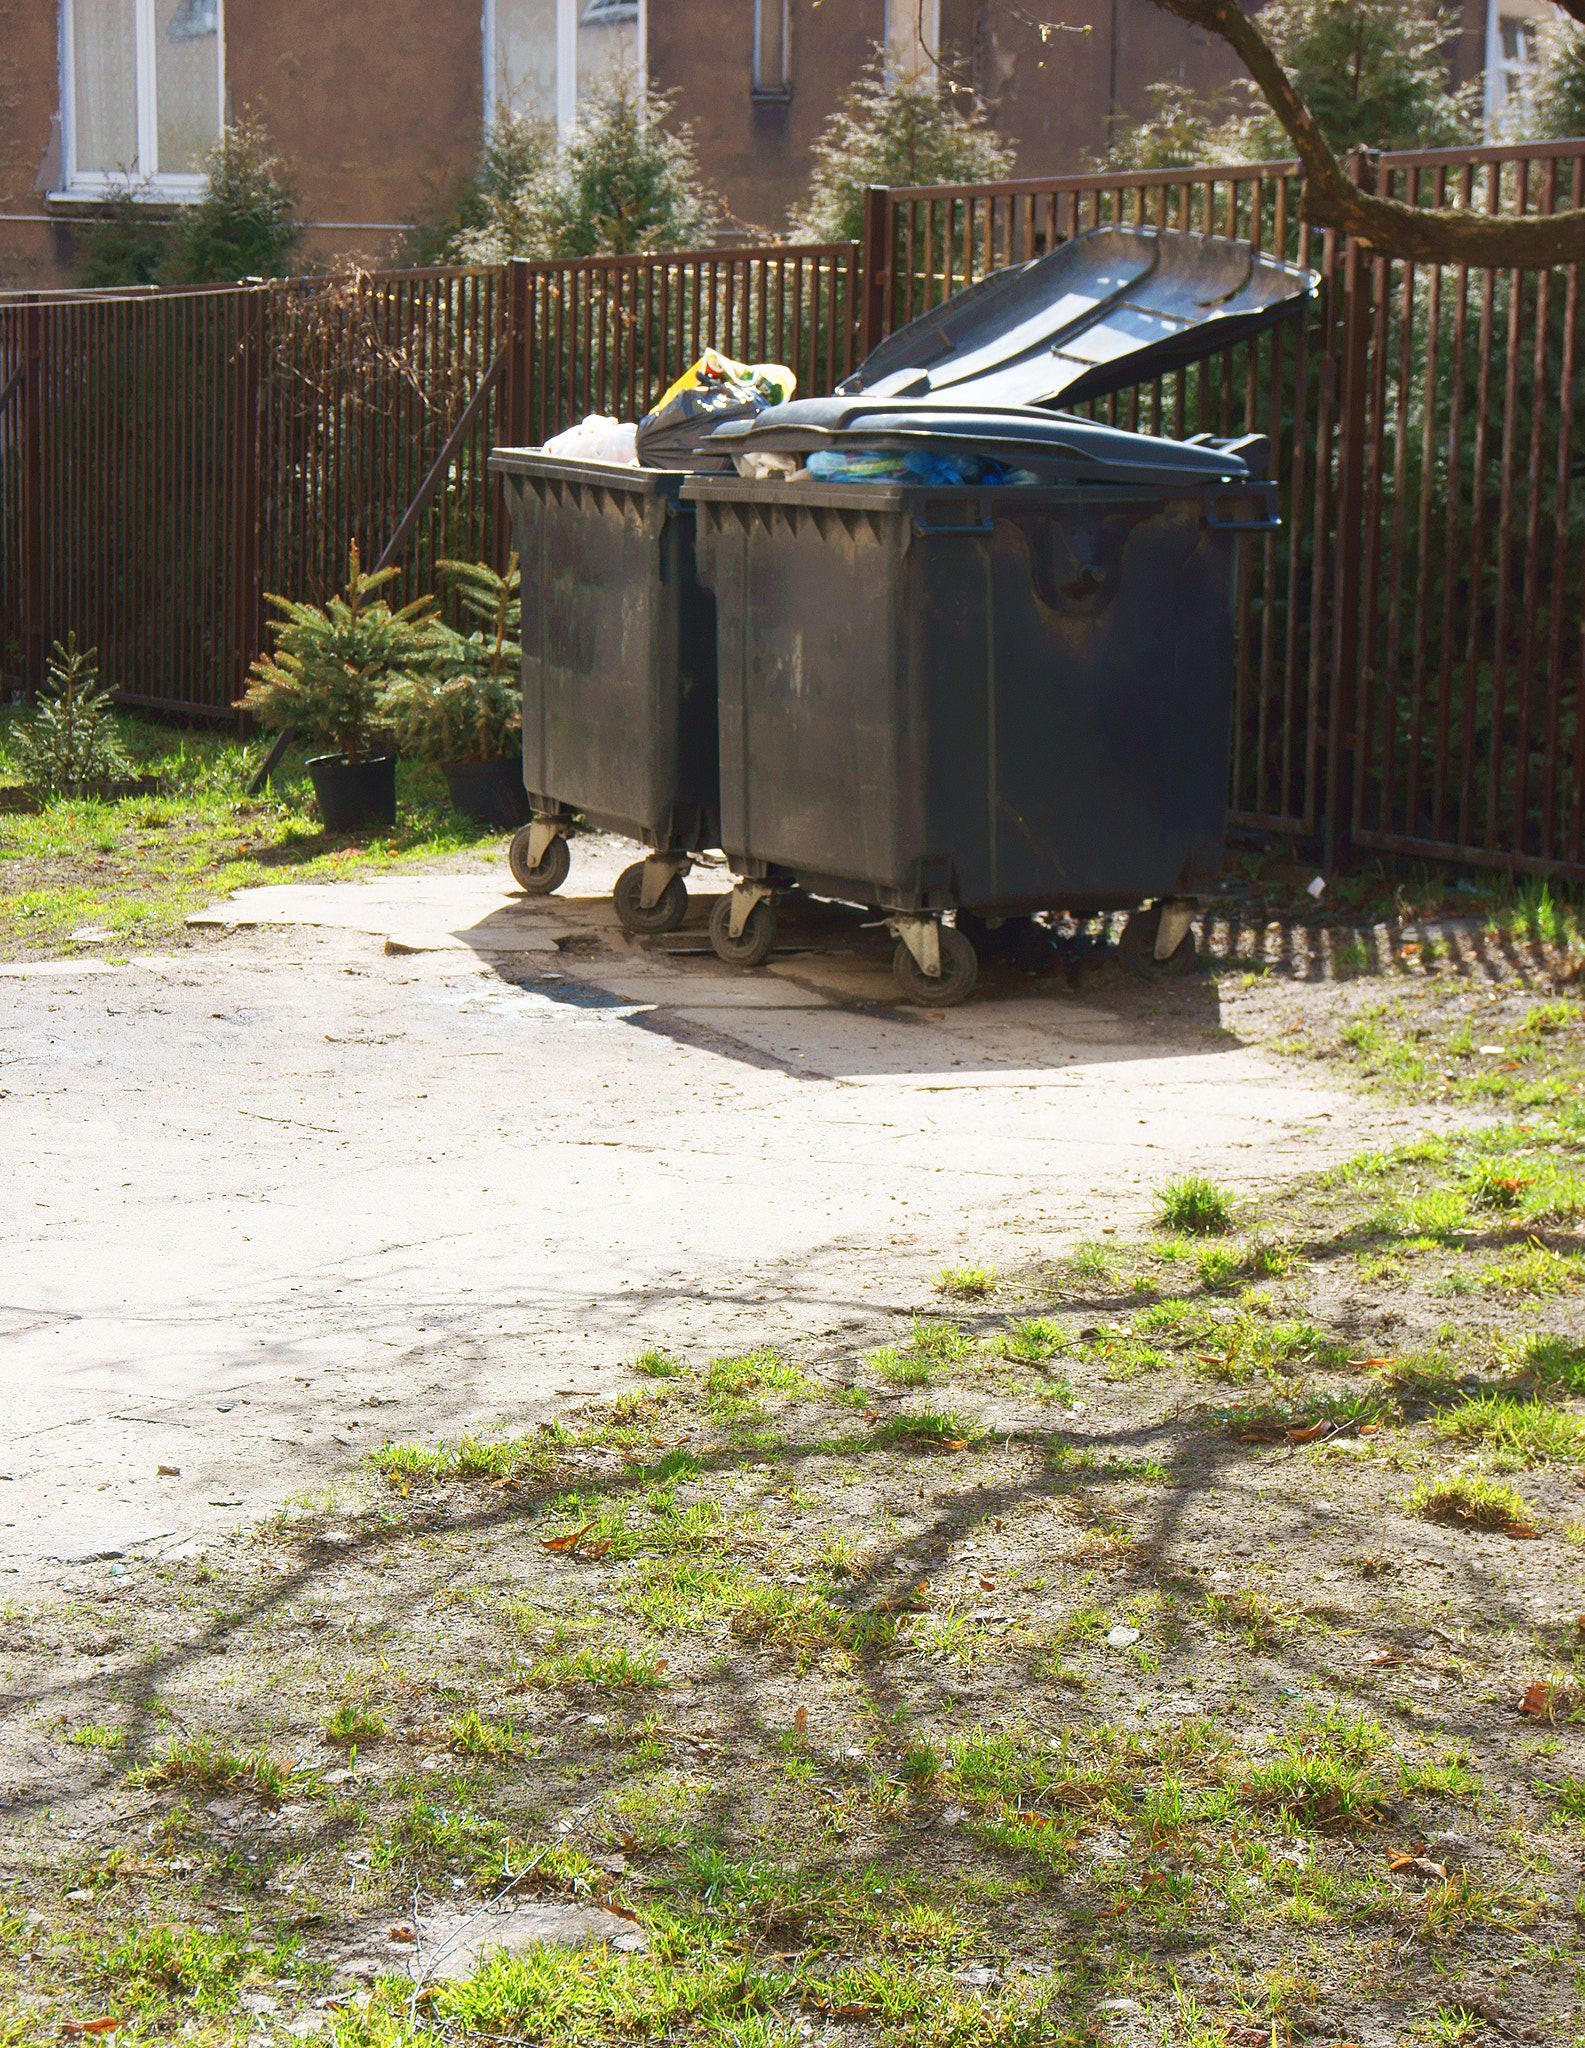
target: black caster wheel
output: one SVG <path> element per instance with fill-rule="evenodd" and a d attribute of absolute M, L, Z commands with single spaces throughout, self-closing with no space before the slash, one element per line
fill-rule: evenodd
<path fill-rule="evenodd" d="M 550 841 L 537 867 L 529 865 L 529 849 L 532 826 L 525 826 L 514 835 L 509 845 L 507 858 L 511 873 L 522 889 L 532 894 L 550 894 L 564 882 L 570 870 L 571 854 L 566 836 L 559 834 Z"/>
<path fill-rule="evenodd" d="M 719 898 L 711 914 L 709 930 L 711 943 L 719 958 L 725 963 L 742 968 L 758 967 L 772 951 L 776 934 L 776 916 L 771 902 L 763 897 L 756 902 L 737 938 L 730 936 L 731 896 Z"/>
<path fill-rule="evenodd" d="M 934 1008 L 945 1008 L 961 1003 L 971 991 L 977 978 L 978 962 L 974 947 L 963 933 L 953 928 L 942 926 L 939 934 L 941 969 L 939 976 L 933 977 L 925 973 L 904 941 L 898 941 L 893 961 L 894 976 L 904 996 L 915 1003 Z"/>
<path fill-rule="evenodd" d="M 1192 927 L 1166 959 L 1155 958 L 1155 947 L 1163 906 L 1157 904 L 1130 915 L 1117 942 L 1118 962 L 1126 971 L 1143 979 L 1192 973 L 1198 962 L 1197 939 Z"/>
<path fill-rule="evenodd" d="M 680 874 L 670 876 L 661 894 L 654 904 L 647 908 L 642 904 L 643 863 L 635 863 L 622 872 L 613 889 L 613 903 L 619 920 L 626 929 L 636 934 L 661 934 L 675 930 L 683 921 L 689 905 L 688 893 Z"/>

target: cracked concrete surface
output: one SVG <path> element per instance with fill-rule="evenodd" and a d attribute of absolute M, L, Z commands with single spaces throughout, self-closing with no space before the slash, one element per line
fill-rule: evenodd
<path fill-rule="evenodd" d="M 584 840 L 562 896 L 525 898 L 501 875 L 412 875 L 385 882 L 258 890 L 216 907 L 207 945 L 171 956 L 0 969 L 0 1105 L 12 1217 L 0 1303 L 0 1590 L 66 1584 L 83 1561 L 177 1551 L 348 1475 L 380 1441 L 517 1430 L 621 1383 L 622 1362 L 652 1344 L 702 1358 L 761 1342 L 879 1342 L 929 1300 L 932 1275 L 958 1257 L 1014 1269 L 1106 1227 L 1141 1222 L 1166 1174 L 1201 1169 L 1248 1188 L 1382 1138 L 1382 1108 L 1314 1084 L 1224 1030 L 1211 976 L 1149 989 L 1104 970 L 1078 992 L 991 968 L 968 1006 L 938 1016 L 897 1003 L 886 935 L 821 905 L 788 911 L 769 967 L 741 976 L 716 962 L 704 931 L 714 877 L 696 870 L 689 921 L 668 939 L 633 941 L 617 927 L 606 891 L 634 849 Z"/>

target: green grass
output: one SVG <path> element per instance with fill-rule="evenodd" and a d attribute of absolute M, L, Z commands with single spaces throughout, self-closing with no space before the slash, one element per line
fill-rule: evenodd
<path fill-rule="evenodd" d="M 398 1491 L 405 1491 L 411 1484 L 450 1481 L 525 1481 L 545 1478 L 554 1467 L 559 1451 L 568 1441 L 566 1430 L 559 1423 L 542 1427 L 533 1436 L 484 1442 L 468 1435 L 430 1449 L 406 1444 L 386 1444 L 368 1454 L 368 1464 Z"/>
<path fill-rule="evenodd" d="M 870 1443 L 952 1450 L 970 1447 L 984 1437 L 985 1432 L 980 1425 L 956 1412 L 930 1410 L 896 1417 L 884 1423 L 871 1434 Z"/>
<path fill-rule="evenodd" d="M 279 1803 L 289 1789 L 307 1781 L 304 1773 L 269 1756 L 262 1748 L 240 1754 L 218 1746 L 206 1735 L 173 1744 L 163 1756 L 129 1774 L 129 1782 L 142 1787 L 174 1787 L 207 1793 L 240 1791 L 251 1793 L 271 1804 Z"/>
<path fill-rule="evenodd" d="M 1158 1190 L 1158 1222 L 1162 1228 L 1184 1235 L 1216 1235 L 1228 1233 L 1233 1227 L 1234 1200 L 1228 1192 L 1206 1177 L 1194 1174 L 1172 1178 Z"/>
<path fill-rule="evenodd" d="M 652 1378 L 670 1378 L 684 1375 L 687 1369 L 683 1360 L 678 1356 L 663 1349 L 651 1347 L 628 1361 L 628 1369 L 635 1373 Z"/>
<path fill-rule="evenodd" d="M 106 1726 L 102 1724 L 88 1724 L 72 1730 L 66 1737 L 68 1743 L 75 1747 L 108 1751 L 124 1748 L 127 1738 L 125 1727 Z"/>
<path fill-rule="evenodd" d="M 868 1363 L 877 1376 L 894 1386 L 921 1387 L 933 1383 L 939 1375 L 938 1367 L 929 1356 L 922 1355 L 911 1346 L 900 1351 L 895 1346 L 886 1346 L 871 1354 Z"/>
<path fill-rule="evenodd" d="M 1491 1393 L 1468 1398 L 1438 1418 L 1436 1425 L 1441 1434 L 1485 1447 L 1498 1470 L 1557 1462 L 1585 1461 L 1585 1421 L 1549 1404 Z"/>
<path fill-rule="evenodd" d="M 362 1745 L 384 1739 L 388 1732 L 388 1725 L 383 1713 L 362 1703 L 346 1703 L 329 1718 L 324 1731 L 326 1741 L 335 1746 Z"/>
<path fill-rule="evenodd" d="M 936 1277 L 935 1285 L 939 1292 L 964 1300 L 981 1300 L 993 1290 L 996 1279 L 996 1268 L 991 1263 L 944 1267 Z"/>
<path fill-rule="evenodd" d="M 803 1375 L 772 1348 L 763 1347 L 745 1354 L 711 1361 L 701 1383 L 701 1403 L 707 1413 L 718 1418 L 743 1420 L 764 1414 L 764 1406 L 760 1396 L 767 1391 L 800 1392 L 807 1387 Z"/>
<path fill-rule="evenodd" d="M 1444 1480 L 1426 1482 L 1412 1492 L 1405 1504 L 1408 1511 L 1427 1519 L 1468 1528 L 1512 1534 L 1531 1531 L 1530 1509 L 1511 1488 L 1473 1473 L 1463 1473 Z"/>
<path fill-rule="evenodd" d="M 1556 1333 L 1536 1331 L 1528 1334 L 1521 1342 L 1515 1368 L 1515 1377 L 1523 1384 L 1540 1391 L 1565 1395 L 1585 1395 L 1585 1346 Z"/>
<path fill-rule="evenodd" d="M 476 1709 L 470 1709 L 464 1715 L 452 1718 L 445 1729 L 448 1747 L 456 1754 L 477 1758 L 500 1759 L 518 1754 L 522 1746 L 510 1726 L 484 1721 Z"/>
<path fill-rule="evenodd" d="M 1579 1286 L 1584 1262 L 1579 1254 L 1561 1252 L 1533 1238 L 1529 1242 L 1486 1268 L 1480 1276 L 1482 1285 L 1489 1289 L 1510 1294 L 1546 1295 L 1571 1291 Z"/>
<path fill-rule="evenodd" d="M 933 1367 L 949 1367 L 970 1354 L 974 1348 L 974 1337 L 951 1322 L 916 1319 L 913 1324 L 908 1347 L 913 1356 Z"/>
<path fill-rule="evenodd" d="M 576 1651 L 559 1653 L 536 1661 L 525 1674 L 525 1682 L 537 1688 L 567 1688 L 587 1687 L 602 1691 L 655 1689 L 663 1683 L 663 1661 L 646 1652 L 633 1653 L 621 1646 L 598 1648 L 586 1646 Z"/>
<path fill-rule="evenodd" d="M 92 950 L 103 952 L 106 944 L 71 940 L 72 930 L 90 926 L 111 932 L 111 950 L 168 944 L 181 936 L 187 914 L 235 888 L 375 876 L 414 862 L 473 849 L 490 858 L 500 852 L 502 835 L 452 812 L 439 770 L 404 761 L 398 767 L 398 823 L 379 835 L 331 836 L 320 829 L 300 748 L 291 748 L 268 789 L 251 799 L 246 787 L 270 741 L 241 746 L 231 734 L 184 732 L 127 715 L 116 722 L 139 774 L 161 776 L 163 794 L 118 800 L 60 799 L 35 815 L 7 815 L 0 839 L 0 957 Z M 0 785 L 18 777 L 5 737 L 20 710 L 0 708 Z"/>

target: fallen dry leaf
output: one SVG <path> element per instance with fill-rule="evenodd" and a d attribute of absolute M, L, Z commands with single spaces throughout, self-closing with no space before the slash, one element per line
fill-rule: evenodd
<path fill-rule="evenodd" d="M 157 1476 L 181 1476 L 181 1467 L 160 1463 L 157 1467 Z"/>
<path fill-rule="evenodd" d="M 1381 1667 L 1395 1664 L 1401 1661 L 1400 1654 L 1393 1648 L 1384 1646 L 1372 1652 L 1365 1660 L 1367 1667 Z"/>
<path fill-rule="evenodd" d="M 1303 1443 L 1312 1441 L 1324 1434 L 1330 1425 L 1324 1420 L 1302 1428 L 1289 1429 L 1287 1433 L 1289 1441 L 1296 1443 Z"/>
<path fill-rule="evenodd" d="M 411 1943 L 416 1940 L 415 1930 L 411 1926 L 405 1925 L 392 1926 L 388 1931 L 388 1939 L 393 1942 Z"/>
<path fill-rule="evenodd" d="M 594 1559 L 602 1557 L 609 1553 L 613 1546 L 614 1538 L 607 1538 L 596 1541 L 592 1541 L 583 1545 L 580 1554 L 587 1558 Z"/>
<path fill-rule="evenodd" d="M 1381 1370 L 1390 1368 L 1397 1361 L 1383 1357 L 1366 1357 L 1346 1361 L 1348 1368 L 1355 1370 Z"/>
<path fill-rule="evenodd" d="M 797 1710 L 794 1717 L 794 1730 L 801 1735 L 806 1732 L 808 1716 L 806 1707 L 800 1706 Z"/>
<path fill-rule="evenodd" d="M 84 2021 L 67 2021 L 62 2023 L 62 2032 L 66 2037 L 75 2038 L 112 2032 L 123 2024 L 119 2015 L 103 2015 Z"/>
<path fill-rule="evenodd" d="M 979 1588 L 987 1592 L 994 1591 L 996 1586 L 995 1580 L 988 1576 L 982 1575 L 978 1581 Z"/>
<path fill-rule="evenodd" d="M 549 1553 L 565 1553 L 575 1549 L 584 1536 L 595 1526 L 591 1520 L 577 1530 L 569 1534 L 541 1541 L 540 1548 Z"/>
<path fill-rule="evenodd" d="M 1551 1685 L 1541 1682 L 1535 1682 L 1528 1687 L 1521 1699 L 1518 1710 L 1522 1714 L 1538 1719 L 1553 1720 Z"/>
<path fill-rule="evenodd" d="M 1448 1881 L 1447 1870 L 1445 1864 L 1437 1862 L 1424 1854 L 1424 1844 L 1420 1844 L 1408 1851 L 1388 1852 L 1388 1862 L 1389 1872 L 1395 1874 L 1410 1871 L 1432 1878 L 1444 1884 Z"/>

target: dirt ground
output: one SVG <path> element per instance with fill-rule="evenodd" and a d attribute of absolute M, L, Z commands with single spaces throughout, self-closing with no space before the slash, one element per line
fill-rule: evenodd
<path fill-rule="evenodd" d="M 6 1074 L 33 1054 L 90 1122 L 146 1091 L 153 1211 L 96 1206 L 75 1148 L 74 1211 L 43 1263 L 22 1247 L 18 1334 L 59 1359 L 67 1327 L 33 1283 L 82 1272 L 87 1330 L 61 1457 L 42 1431 L 6 1485 L 34 1489 L 0 1622 L 0 2038 L 1186 2044 L 1585 2042 L 1585 1048 L 1574 963 L 1473 922 L 1409 930 L 1268 925 L 1247 912 L 1212 920 L 1208 971 L 1182 982 L 1124 983 L 1102 950 L 1078 940 L 988 972 L 982 1003 L 945 1019 L 899 1014 L 876 938 L 816 915 L 752 982 L 614 939 L 592 908 L 547 913 L 556 952 L 384 953 L 378 936 L 233 931 L 167 971 L 13 981 Z M 59 1481 L 82 1527 L 98 1483 L 72 1464 L 73 1421 L 119 1317 L 127 1360 L 165 1348 L 166 1406 L 90 1428 L 105 1483 L 186 1486 L 187 1473 L 131 1474 L 186 1430 L 203 1457 L 222 1441 L 215 1351 L 174 1314 L 192 1265 L 161 1248 L 186 1235 L 213 1279 L 196 1319 L 236 1371 L 237 1399 L 280 1420 L 296 1354 L 301 1443 L 273 1447 L 249 1424 L 257 1494 L 186 1500 L 172 1527 L 64 1561 L 47 1489 Z M 356 1090 L 383 1088 L 388 1181 L 425 1130 L 389 1078 L 454 1105 L 496 1090 L 494 1124 L 479 1120 L 452 1177 L 420 1175 L 402 1199 L 455 1221 L 443 1198 L 494 1142 L 498 1189 L 526 1187 L 497 1243 L 474 1221 L 454 1269 L 480 1289 L 483 1314 L 415 1338 L 410 1322 L 443 1309 L 445 1255 L 433 1230 L 359 1235 L 370 1184 L 334 1161 Z M 246 1163 L 232 1125 L 174 1120 L 183 1063 L 229 1053 L 232 1107 L 292 1119 Z M 466 1057 L 517 1052 L 518 1072 L 554 1077 L 553 1132 L 522 1157 L 519 1115 Z M 638 1155 L 574 1196 L 571 1137 L 645 1118 Z M 316 1093 L 305 1037 L 344 987 L 340 1048 Z M 119 1213 L 153 1213 L 161 1228 L 118 1250 Z M 311 1314 L 286 1300 L 320 1245 Z"/>
<path fill-rule="evenodd" d="M 384 1431 L 491 1434 L 552 1417 L 650 1344 L 705 1358 L 758 1344 L 768 1312 L 788 1334 L 880 1344 L 918 1308 L 943 1260 L 989 1261 L 1008 1271 L 1092 1233 L 1144 1222 L 1163 1178 L 1198 1169 L 1257 1188 L 1419 1121 L 1351 1095 L 1326 1068 L 1267 1055 L 1262 988 L 1243 967 L 1146 988 L 1120 974 L 1102 945 L 1059 947 L 1035 967 L 990 960 L 971 1004 L 940 1016 L 898 1002 L 889 937 L 847 913 L 790 905 L 769 967 L 741 976 L 715 961 L 704 930 L 712 877 L 695 877 L 695 911 L 676 935 L 640 943 L 620 932 L 606 891 L 633 848 L 584 841 L 564 895 L 528 900 L 468 856 L 383 882 L 260 889 L 222 902 L 181 951 L 115 953 L 0 968 L 0 1102 L 12 1156 L 30 1162 L 7 1249 L 0 1393 L 13 1407 L 0 1510 L 0 1563 L 25 1595 L 95 1558 L 175 1557 L 292 1496 L 357 1473 L 364 1445 Z M 1355 1001 L 1319 957 L 1309 1005 Z"/>

